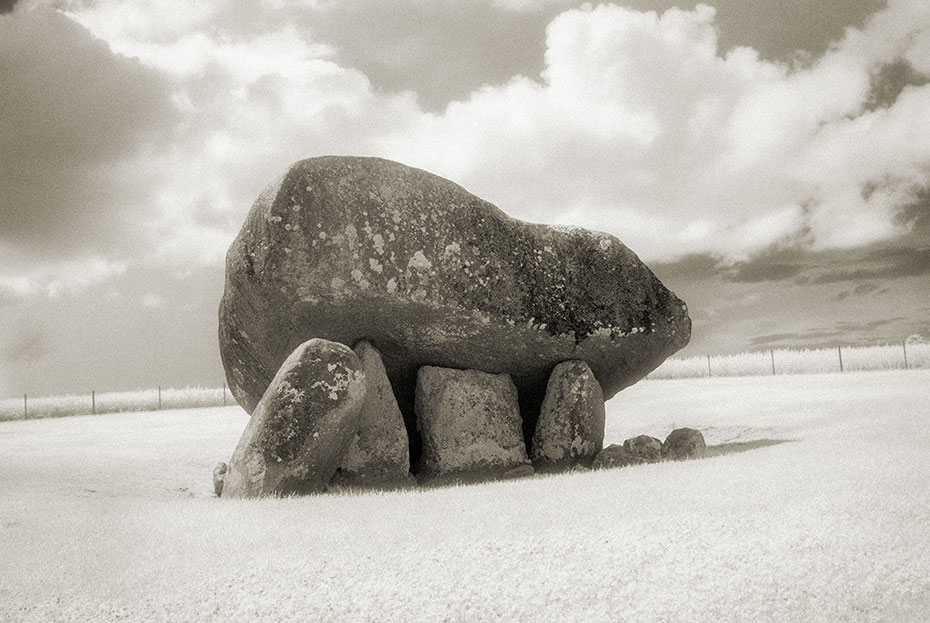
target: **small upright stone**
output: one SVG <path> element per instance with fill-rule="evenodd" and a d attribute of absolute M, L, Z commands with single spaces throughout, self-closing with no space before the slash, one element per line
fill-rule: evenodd
<path fill-rule="evenodd" d="M 531 444 L 531 456 L 535 467 L 550 470 L 569 469 L 576 463 L 589 464 L 602 449 L 605 423 L 605 410 L 602 390 L 590 368 L 584 361 L 574 360 L 559 363 L 551 373 Z"/>
<path fill-rule="evenodd" d="M 227 464 L 223 462 L 219 462 L 213 470 L 213 482 L 214 492 L 217 497 L 221 496 L 223 490 L 225 477 L 228 470 Z"/>
<path fill-rule="evenodd" d="M 410 460 L 407 431 L 379 352 L 376 348 L 365 340 L 357 344 L 353 350 L 360 360 L 367 382 L 366 398 L 361 410 L 358 431 L 348 448 L 333 479 L 334 484 L 348 486 L 375 487 L 392 487 L 408 484 L 410 479 Z"/>
<path fill-rule="evenodd" d="M 639 436 L 625 440 L 623 446 L 634 455 L 642 459 L 646 462 L 659 462 L 663 457 L 663 444 L 659 439 L 646 435 L 639 435 Z"/>
<path fill-rule="evenodd" d="M 280 368 L 257 405 L 233 455 L 225 479 L 223 497 L 256 497 L 280 494 L 322 492 L 336 470 L 358 428 L 358 421 L 366 390 L 365 376 L 357 356 L 347 346 L 320 339 L 311 339 L 297 347 Z"/>
<path fill-rule="evenodd" d="M 458 370 L 424 365 L 418 372 L 415 409 L 423 446 L 419 473 L 424 480 L 447 479 L 467 480 L 499 477 L 515 468 L 528 464 L 524 441 L 516 387 L 508 374 L 496 375 L 473 370 Z"/>
<path fill-rule="evenodd" d="M 705 457 L 706 446 L 705 441 L 701 432 L 697 430 L 689 428 L 680 428 L 671 432 L 663 444 L 663 457 L 669 460 L 677 460 L 699 458 Z"/>

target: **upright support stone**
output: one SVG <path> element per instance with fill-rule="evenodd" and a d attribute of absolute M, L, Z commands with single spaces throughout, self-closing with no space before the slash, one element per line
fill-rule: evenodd
<path fill-rule="evenodd" d="M 320 339 L 311 339 L 297 347 L 281 366 L 256 407 L 229 464 L 221 497 L 256 497 L 280 494 L 322 492 L 336 470 L 356 432 L 366 390 L 365 377 L 360 360 L 347 346 Z"/>
<path fill-rule="evenodd" d="M 367 487 L 392 487 L 411 483 L 410 458 L 407 430 L 379 352 L 376 348 L 366 341 L 361 341 L 353 349 L 360 361 L 367 380 L 366 398 L 361 410 L 358 429 L 333 479 L 334 484 Z"/>
<path fill-rule="evenodd" d="M 531 457 L 536 468 L 549 471 L 568 469 L 579 463 L 588 467 L 603 446 L 605 419 L 604 397 L 601 388 L 590 368 L 584 361 L 573 360 L 557 364 L 551 373 L 531 444 Z"/>
<path fill-rule="evenodd" d="M 517 390 L 509 375 L 425 366 L 418 370 L 415 404 L 418 428 L 421 434 L 423 447 L 419 473 L 423 480 L 446 479 L 474 480 L 500 477 L 517 467 L 529 465 L 522 434 L 522 422 L 519 409 Z"/>

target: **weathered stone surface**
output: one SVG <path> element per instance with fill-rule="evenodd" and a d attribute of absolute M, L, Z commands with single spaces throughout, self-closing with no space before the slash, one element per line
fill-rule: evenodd
<path fill-rule="evenodd" d="M 684 306 L 622 242 L 609 235 L 573 228 L 557 228 L 518 221 L 446 179 L 390 161 L 375 158 L 325 157 L 299 161 L 257 199 L 227 255 L 225 292 L 219 310 L 219 335 L 221 352 L 231 390 L 245 410 L 252 412 L 281 364 L 297 345 L 314 336 L 348 344 L 366 339 L 379 349 L 409 431 L 414 427 L 413 401 L 417 370 L 424 364 L 511 374 L 527 416 L 525 435 L 531 436 L 550 370 L 561 361 L 579 359 L 587 361 L 607 398 L 639 379 L 688 342 L 691 324 Z"/>
<path fill-rule="evenodd" d="M 531 457 L 535 466 L 541 469 L 566 469 L 579 462 L 590 463 L 602 448 L 604 435 L 605 419 L 604 397 L 600 386 L 589 366 L 583 361 L 576 360 L 559 363 L 551 373 L 531 444 Z"/>
<path fill-rule="evenodd" d="M 333 479 L 333 483 L 348 486 L 394 486 L 409 482 L 410 461 L 407 432 L 378 350 L 363 340 L 357 344 L 353 350 L 359 359 L 365 374 L 367 385 L 366 397 L 360 413 L 358 431 L 349 446 Z"/>
<path fill-rule="evenodd" d="M 670 460 L 678 460 L 696 458 L 702 458 L 705 456 L 706 446 L 705 441 L 701 432 L 697 430 L 689 428 L 680 428 L 672 431 L 666 439 L 663 445 L 663 457 Z"/>
<path fill-rule="evenodd" d="M 424 365 L 419 371 L 416 392 L 416 414 L 423 445 L 419 474 L 424 479 L 459 477 L 464 479 L 498 477 L 510 470 L 529 463 L 521 430 L 521 423 L 516 388 L 507 374 L 495 375 L 473 370 L 456 370 Z"/>
<path fill-rule="evenodd" d="M 221 462 L 216 465 L 213 471 L 213 482 L 214 492 L 216 496 L 221 496 L 223 490 L 225 477 L 228 470 L 227 463 Z"/>
<path fill-rule="evenodd" d="M 601 469 L 621 467 L 632 465 L 643 464 L 645 460 L 633 454 L 629 449 L 622 445 L 616 444 L 611 444 L 599 452 L 595 458 L 592 465 L 593 469 Z"/>
<path fill-rule="evenodd" d="M 642 459 L 646 462 L 657 462 L 663 459 L 663 444 L 659 439 L 646 435 L 640 435 L 624 441 L 623 446 L 634 455 Z"/>
<path fill-rule="evenodd" d="M 318 492 L 324 490 L 337 468 L 358 428 L 359 415 L 365 398 L 366 384 L 361 362 L 348 346 L 319 339 L 311 339 L 297 347 L 284 362 L 256 407 L 231 459 L 225 479 L 223 497 L 254 497 L 279 494 Z"/>

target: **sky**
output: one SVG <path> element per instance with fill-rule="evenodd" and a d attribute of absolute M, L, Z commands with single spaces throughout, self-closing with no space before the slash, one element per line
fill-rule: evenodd
<path fill-rule="evenodd" d="M 916 333 L 930 340 L 930 4 L 923 0 L 788 0 L 782 2 L 633 0 L 608 5 L 559 0 L 291 0 L 184 2 L 175 0 L 0 0 L 0 397 L 223 383 L 216 333 L 224 254 L 260 191 L 297 159 L 330 154 L 382 156 L 442 175 L 522 220 L 594 228 L 617 236 L 689 305 L 694 335 L 681 356 L 785 348 L 897 343 Z"/>

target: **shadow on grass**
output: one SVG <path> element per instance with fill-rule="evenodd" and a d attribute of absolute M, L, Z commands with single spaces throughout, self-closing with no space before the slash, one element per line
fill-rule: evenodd
<path fill-rule="evenodd" d="M 751 441 L 726 443 L 715 445 L 710 445 L 706 447 L 705 458 L 710 458 L 723 455 L 748 451 L 769 446 L 792 442 L 792 440 L 778 439 L 760 439 Z"/>

